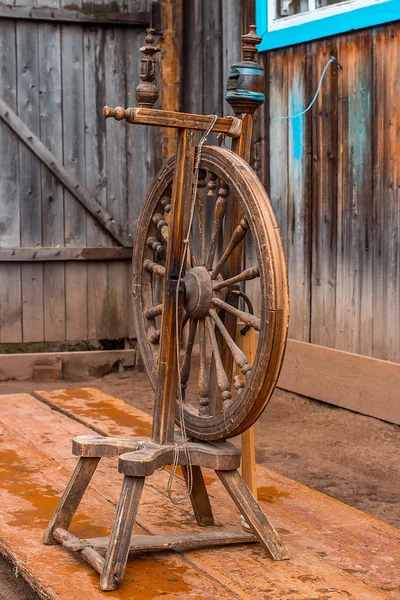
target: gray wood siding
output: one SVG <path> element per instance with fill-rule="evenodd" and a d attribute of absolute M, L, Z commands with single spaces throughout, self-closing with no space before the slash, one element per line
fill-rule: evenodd
<path fill-rule="evenodd" d="M 134 237 L 136 220 L 149 183 L 160 164 L 156 130 L 129 126 L 112 120 L 105 122 L 101 113 L 104 105 L 132 105 L 140 71 L 140 48 L 144 39 L 144 29 L 140 28 L 0 20 L 0 96 L 19 117 L 103 208 Z M 61 261 L 51 262 L 0 263 L 0 343 L 113 339 L 135 336 L 131 314 L 130 261 L 115 260 L 110 262 Z M 112 238 L 0 118 L 0 155 L 2 159 L 0 178 L 0 247 L 91 247 L 116 245 Z M 121 8 L 133 11 L 148 10 L 148 0 L 132 0 L 127 8 L 121 1 Z M 65 8 L 60 0 L 39 0 L 34 5 Z"/>

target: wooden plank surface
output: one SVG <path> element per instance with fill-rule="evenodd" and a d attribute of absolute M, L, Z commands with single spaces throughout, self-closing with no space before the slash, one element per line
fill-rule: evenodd
<path fill-rule="evenodd" d="M 400 591 L 400 579 L 396 564 L 400 551 L 400 534 L 397 530 L 358 511 L 262 467 L 257 467 L 258 493 L 263 508 L 288 545 L 293 558 L 283 563 L 272 563 L 257 546 L 201 551 L 175 558 L 184 575 L 199 572 L 216 586 L 215 597 L 254 599 L 263 597 L 268 589 L 271 598 L 305 600 L 330 596 L 332 600 L 340 600 L 344 597 L 360 600 L 378 600 L 397 599 Z M 84 423 L 111 435 L 125 436 L 128 430 L 136 437 L 142 437 L 146 429 L 150 429 L 151 417 L 99 391 L 88 388 L 83 390 L 63 390 L 39 393 L 51 406 L 41 405 L 29 395 L 2 396 L 2 423 L 24 442 L 30 441 L 33 458 L 29 465 L 35 464 L 36 452 L 51 456 L 60 478 L 47 487 L 47 513 L 38 519 L 28 521 L 36 527 L 36 537 L 53 507 L 52 494 L 63 488 L 65 468 L 71 472 L 75 464 L 69 449 L 69 436 L 88 433 L 90 429 L 55 411 L 51 407 L 70 413 Z M 196 531 L 197 527 L 188 503 L 174 508 L 166 499 L 166 486 L 168 473 L 157 472 L 146 484 L 138 518 L 139 525 L 151 533 L 164 534 Z M 230 529 L 238 526 L 239 516 L 213 473 L 204 472 L 216 520 Z M 91 486 L 99 503 L 105 498 L 115 504 L 122 480 L 108 460 L 102 462 Z M 34 570 L 38 580 L 53 577 L 49 570 L 45 576 L 42 565 L 35 567 L 30 560 L 31 552 L 41 550 L 46 557 L 48 552 L 31 535 L 29 539 L 32 549 L 20 545 L 25 542 L 18 536 L 18 546 L 25 554 L 25 565 Z M 72 524 L 72 531 L 86 535 L 89 528 L 88 516 L 93 509 L 91 492 L 76 525 Z M 93 574 L 89 583 L 87 567 L 79 565 L 74 568 L 80 581 L 84 581 L 86 595 L 99 588 Z M 100 531 L 110 527 L 109 517 L 103 521 L 103 508 L 97 521 L 97 532 L 91 535 L 105 535 Z M 147 585 L 146 564 L 138 560 L 129 563 L 130 569 L 142 570 Z M 57 568 L 61 568 L 65 558 L 78 564 L 55 546 L 52 554 L 60 558 Z M 26 504 L 19 518 L 26 519 L 26 513 L 33 510 L 32 503 Z M 131 588 L 128 570 L 128 584 L 120 588 L 121 597 Z M 184 493 L 183 480 L 176 481 L 176 491 Z M 17 543 L 13 527 L 6 532 Z M 142 587 L 144 598 L 151 598 L 152 588 L 146 593 Z M 26 463 L 18 464 L 19 471 L 25 473 Z M 208 587 L 199 596 L 207 599 Z M 286 496 L 276 494 L 276 498 L 271 497 L 278 491 L 284 491 Z M 67 590 L 63 590 L 62 598 L 69 598 Z M 21 512 L 21 504 L 16 504 L 14 509 Z M 168 560 L 164 554 L 160 561 Z M 9 438 L 2 436 L 3 443 Z"/>
<path fill-rule="evenodd" d="M 325 402 L 400 425 L 400 364 L 371 358 L 289 339 L 282 369 L 278 383 L 278 387 Z"/>

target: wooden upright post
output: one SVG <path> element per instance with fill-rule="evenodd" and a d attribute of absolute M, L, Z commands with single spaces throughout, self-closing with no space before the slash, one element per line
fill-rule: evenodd
<path fill-rule="evenodd" d="M 183 257 L 184 241 L 187 231 L 190 209 L 195 147 L 195 134 L 193 130 L 179 129 L 178 136 L 171 205 L 171 242 L 167 247 L 167 252 L 164 283 L 164 300 L 161 329 L 158 376 L 155 400 L 152 435 L 152 441 L 161 444 L 166 444 L 174 441 L 174 430 L 178 377 L 176 354 L 177 339 L 176 334 L 176 293 L 181 262 Z"/>
<path fill-rule="evenodd" d="M 252 426 L 241 435 L 241 451 L 242 455 L 241 470 L 242 476 L 247 485 L 255 498 L 257 498 L 256 471 L 255 449 L 254 436 L 254 428 Z M 248 358 L 250 364 L 253 364 L 256 355 L 258 339 L 258 333 L 252 328 L 248 329 L 244 335 L 240 334 L 244 326 L 244 323 L 238 323 L 236 331 L 236 343 Z M 245 382 L 245 377 L 237 367 L 237 374 Z"/>

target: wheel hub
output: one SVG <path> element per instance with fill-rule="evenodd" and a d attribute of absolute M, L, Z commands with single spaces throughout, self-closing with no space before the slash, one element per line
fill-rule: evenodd
<path fill-rule="evenodd" d="M 211 306 L 213 294 L 213 287 L 210 274 L 205 267 L 199 266 L 191 269 L 186 275 L 184 279 L 185 287 L 184 304 L 184 308 L 190 317 L 197 319 L 205 318 L 208 313 Z"/>

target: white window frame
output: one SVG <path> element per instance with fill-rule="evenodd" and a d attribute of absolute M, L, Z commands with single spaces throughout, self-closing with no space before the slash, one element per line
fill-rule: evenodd
<path fill-rule="evenodd" d="M 309 10 L 304 12 L 293 15 L 289 15 L 284 17 L 278 17 L 277 4 L 277 0 L 268 0 L 268 32 L 278 31 L 289 27 L 317 21 L 329 17 L 346 13 L 356 9 L 383 4 L 388 0 L 344 0 L 338 4 L 322 7 L 317 7 L 317 0 L 309 0 Z"/>

